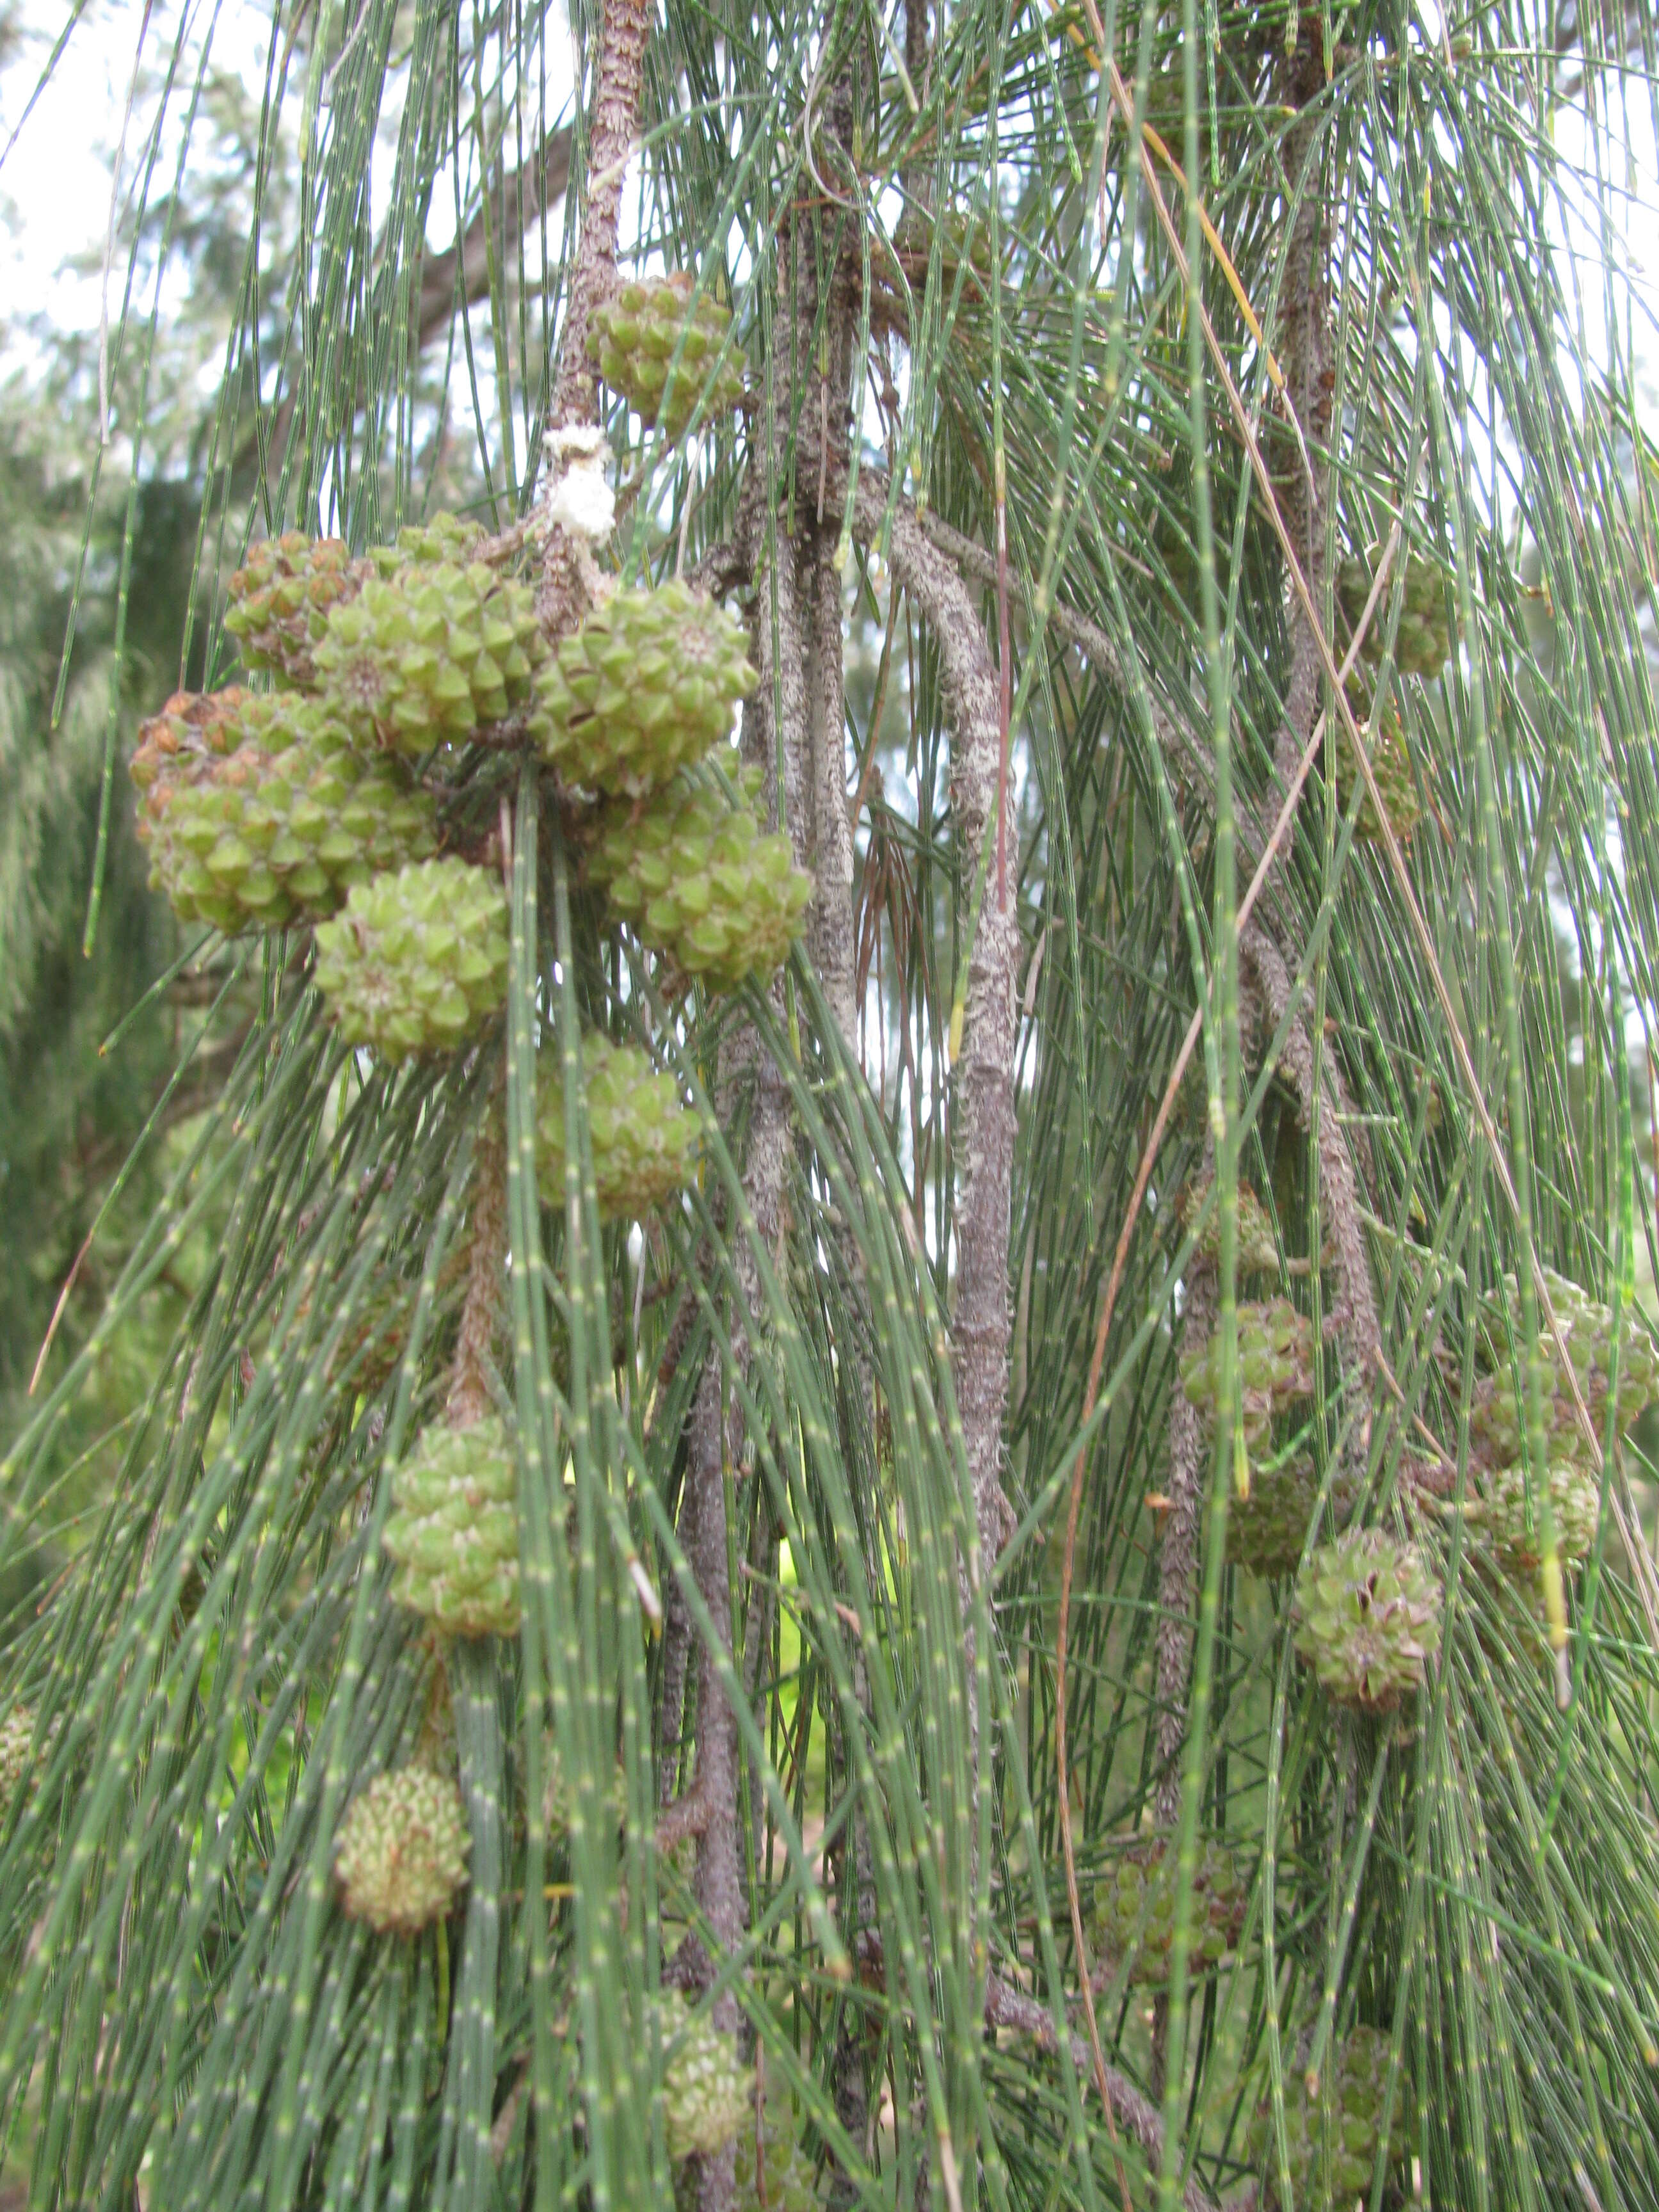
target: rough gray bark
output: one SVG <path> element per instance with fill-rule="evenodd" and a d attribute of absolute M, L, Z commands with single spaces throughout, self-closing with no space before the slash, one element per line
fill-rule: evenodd
<path fill-rule="evenodd" d="M 587 157 L 581 228 L 571 276 L 556 388 L 548 421 L 555 428 L 598 420 L 597 377 L 586 355 L 586 332 L 592 317 L 615 287 L 618 218 L 627 163 L 639 136 L 644 55 L 653 14 L 645 0 L 605 0 L 596 85 L 588 121 Z"/>
<path fill-rule="evenodd" d="M 1353 1370 L 1369 1383 L 1381 1343 L 1380 1324 L 1360 1214 L 1362 1200 L 1353 1158 L 1339 1118 L 1346 1100 L 1334 1068 L 1328 1066 L 1316 1097 L 1314 1054 L 1304 1013 L 1298 1012 L 1288 1032 L 1279 1064 L 1296 1091 L 1303 1127 L 1311 1129 L 1316 1121 L 1322 1204 L 1334 1261 L 1338 1296 L 1328 1321 L 1338 1330 Z M 1260 1010 L 1264 1024 L 1277 1028 L 1291 1000 L 1292 977 L 1281 951 L 1266 931 L 1252 921 L 1240 938 L 1241 975 Z M 1363 1465 L 1364 1438 L 1358 1437 Z"/>
<path fill-rule="evenodd" d="M 737 1818 L 738 1739 L 736 1721 L 716 1670 L 706 1662 L 699 1668 L 695 1791 L 702 1801 L 693 1890 L 719 1951 L 730 1952 L 741 1942 L 745 1920 Z M 730 1598 L 724 1482 L 726 1448 L 726 1391 L 719 1352 L 711 1351 L 697 1393 L 690 1428 L 686 1488 L 693 1506 L 688 1530 L 683 1510 L 682 1528 L 690 1567 L 723 1647 L 730 1653 Z M 694 2162 L 698 2212 L 729 2212 L 733 2200 L 734 2142 Z M 741 2016 L 729 1990 L 714 2007 L 714 2023 L 724 2031 L 736 2031 Z"/>
<path fill-rule="evenodd" d="M 988 1566 L 1012 1533 L 1012 1514 L 1000 1482 L 1011 1330 L 1008 1264 L 1015 1120 L 1014 1073 L 1019 933 L 1013 900 L 1013 867 L 1000 884 L 993 853 L 970 960 L 961 1051 L 956 1064 L 957 1297 L 951 1328 L 953 1375 L 975 1498 L 981 1559 Z M 974 600 L 950 559 L 931 543 L 906 505 L 894 513 L 888 550 L 895 577 L 932 625 L 939 653 L 942 688 L 951 733 L 951 792 L 963 878 L 969 886 L 977 877 L 987 838 L 996 839 L 1001 733 L 998 677 Z M 885 515 L 878 489 L 861 478 L 855 499 L 854 529 L 866 543 L 877 538 Z"/>
<path fill-rule="evenodd" d="M 1197 1408 L 1177 1384 L 1171 1390 L 1168 1418 L 1168 1508 L 1164 1515 L 1160 1553 L 1159 1615 L 1156 1640 L 1157 1748 L 1160 1771 L 1154 1801 L 1154 1817 L 1160 1826 L 1173 1826 L 1179 1815 L 1199 1551 L 1212 1452 L 1210 1441 Z M 1218 1287 L 1213 1263 L 1195 1255 L 1187 1279 L 1182 1352 L 1200 1350 L 1211 1335 L 1217 1315 Z"/>

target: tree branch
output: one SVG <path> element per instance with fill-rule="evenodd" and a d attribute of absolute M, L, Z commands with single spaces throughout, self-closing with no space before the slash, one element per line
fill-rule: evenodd
<path fill-rule="evenodd" d="M 647 0 L 605 0 L 598 76 L 591 114 L 582 217 L 561 343 L 559 371 L 549 419 L 554 428 L 598 420 L 597 376 L 586 354 L 587 325 L 615 287 L 618 216 L 626 169 L 639 135 L 644 57 L 653 14 Z"/>
<path fill-rule="evenodd" d="M 425 258 L 415 303 L 414 338 L 417 352 L 447 331 L 459 305 L 464 310 L 488 295 L 489 244 L 492 233 L 502 241 L 521 237 L 565 194 L 569 177 L 573 135 L 568 127 L 549 134 L 538 159 L 527 162 L 504 179 L 492 203 L 489 194 L 455 246 Z"/>
<path fill-rule="evenodd" d="M 956 1154 L 961 1170 L 957 1206 L 957 1301 L 951 1325 L 952 1363 L 967 1457 L 973 1484 L 981 1558 L 994 1561 L 1010 1533 L 1011 1511 L 1001 1486 L 1002 1426 L 1007 1393 L 1009 1343 L 1008 1253 L 1015 1119 L 1013 1080 L 1019 931 L 1012 898 L 1000 899 L 994 873 L 985 867 L 988 837 L 995 837 L 1001 741 L 998 680 L 973 599 L 951 562 L 926 537 L 907 502 L 892 508 L 889 553 L 895 576 L 933 627 L 939 654 L 942 690 L 951 733 L 951 788 L 965 885 L 986 878 L 977 928 L 971 948 L 961 1050 L 956 1060 Z M 866 544 L 876 538 L 889 512 L 884 484 L 861 472 L 854 501 L 854 531 Z"/>
<path fill-rule="evenodd" d="M 1094 2069 L 1086 2045 L 1074 2033 L 1069 2039 L 1073 2063 L 1083 2075 L 1098 2072 L 1103 2094 L 1110 2110 L 1140 2147 L 1149 2164 L 1155 2171 L 1161 2163 L 1164 2144 L 1164 2126 L 1158 2109 L 1125 2075 L 1108 2064 Z M 986 2018 L 988 2026 L 1009 2027 L 1031 2036 L 1042 2050 L 1054 2051 L 1058 2042 L 1050 2013 L 1036 2000 L 994 1973 L 987 1978 Z M 1188 2179 L 1182 2200 L 1187 2212 L 1218 2212 L 1214 2203 L 1195 2179 Z"/>

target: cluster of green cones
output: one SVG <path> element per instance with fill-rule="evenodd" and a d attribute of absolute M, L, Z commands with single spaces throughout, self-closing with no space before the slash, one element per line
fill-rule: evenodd
<path fill-rule="evenodd" d="M 681 584 L 604 591 L 581 625 L 554 646 L 540 624 L 533 588 L 483 557 L 489 547 L 473 526 L 442 514 L 356 560 L 340 541 L 288 533 L 255 547 L 232 580 L 226 622 L 250 671 L 269 675 L 277 689 L 177 695 L 143 729 L 131 768 L 153 878 L 185 920 L 210 922 L 228 935 L 318 924 L 317 984 L 343 1038 L 395 1060 L 464 1044 L 501 1006 L 506 991 L 507 898 L 484 860 L 446 853 L 441 801 L 467 744 L 528 748 L 549 763 L 568 798 L 607 823 L 610 847 L 630 838 L 645 864 L 678 834 L 672 872 L 682 894 L 674 909 L 629 896 L 629 855 L 613 856 L 617 919 L 630 921 L 670 975 L 722 990 L 769 978 L 800 933 L 811 887 L 782 837 L 764 834 L 750 810 L 682 778 L 730 733 L 735 708 L 756 682 L 738 623 Z"/>

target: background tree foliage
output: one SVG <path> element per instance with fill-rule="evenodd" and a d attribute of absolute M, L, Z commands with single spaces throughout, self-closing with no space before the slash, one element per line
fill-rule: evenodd
<path fill-rule="evenodd" d="M 1646 1093 L 1655 1004 L 1654 457 L 1641 407 L 1640 297 L 1587 241 L 1617 202 L 1626 104 L 1652 105 L 1651 19 L 1504 5 L 1442 24 L 1400 9 L 1011 8 L 495 11 L 370 0 L 273 15 L 251 72 L 219 21 L 146 16 L 122 199 L 104 447 L 93 354 L 53 356 L 70 443 L 20 399 L 3 424 L 0 899 L 7 1709 L 26 1752 L 0 1826 L 0 2097 L 28 2154 L 30 2202 L 167 2206 L 733 2202 L 733 2147 L 672 2168 L 659 2090 L 679 2058 L 665 1984 L 739 2038 L 829 2202 L 1288 2203 L 1297 2115 L 1355 2029 L 1372 2028 L 1407 2164 L 1374 2159 L 1369 2200 L 1497 2207 L 1659 2203 L 1659 1843 L 1651 1814 L 1659 1591 L 1615 1426 L 1577 1447 L 1599 1479 L 1598 1542 L 1547 1623 L 1465 1512 L 1479 1376 L 1528 1363 L 1550 1329 L 1534 1256 L 1607 1303 L 1620 1346 L 1651 1249 Z M 365 546 L 445 504 L 509 533 L 544 485 L 542 433 L 600 407 L 620 505 L 604 565 L 632 580 L 686 572 L 742 609 L 760 679 L 743 743 L 817 888 L 805 949 L 774 993 L 675 998 L 584 884 L 561 793 L 499 749 L 467 750 L 446 796 L 508 872 L 514 942 L 507 1013 L 472 1051 L 398 1072 L 337 1044 L 309 987 L 308 935 L 195 944 L 146 891 L 120 762 L 162 695 L 234 675 L 223 593 L 245 541 L 295 525 Z M 1445 1587 L 1438 1658 L 1397 1716 L 1335 1705 L 1294 1652 L 1294 1586 L 1233 1561 L 1241 1275 L 1310 1316 L 1317 1387 L 1249 1449 L 1255 1481 L 1305 1454 L 1324 1540 L 1340 1511 L 1415 1542 Z M 442 1650 L 392 1600 L 380 1547 L 392 1474 L 468 1359 L 517 1437 L 523 1632 Z M 638 1235 L 598 1224 L 590 1180 L 538 1192 L 528 1144 L 538 1072 L 595 1025 L 649 1040 L 708 1117 L 700 1186 Z M 453 1705 L 472 1848 L 465 1899 L 418 1939 L 374 1935 L 337 1906 L 336 1837 L 366 1776 L 424 1757 L 443 1684 Z M 614 277 L 620 264 L 687 269 L 732 310 L 747 403 L 666 439 L 585 376 L 582 329 Z M 1380 842 L 1333 671 L 1350 638 L 1336 579 L 1352 556 L 1382 579 L 1372 616 L 1420 818 L 1405 851 Z M 1162 1841 L 1179 1873 L 1166 1979 L 1103 1940 L 1120 1869 Z M 1411 562 L 1432 564 L 1457 649 L 1431 681 L 1392 665 Z M 560 628 L 585 588 L 566 541 L 503 537 Z M 1218 1850 L 1243 1887 L 1220 1959 L 1200 1939 Z M 1267 1202 L 1275 1265 L 1239 1244 L 1241 1182 Z M 1206 1424 L 1178 1376 L 1208 1346 L 1218 1389 Z M 34 1355 L 84 1247 L 38 1388 Z"/>

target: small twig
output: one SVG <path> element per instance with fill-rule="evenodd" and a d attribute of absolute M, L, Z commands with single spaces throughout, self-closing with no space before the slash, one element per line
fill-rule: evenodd
<path fill-rule="evenodd" d="M 1161 2162 L 1164 2145 L 1163 2121 L 1155 2106 L 1124 2075 L 1099 2061 L 1102 2091 L 1109 2114 L 1121 2119 L 1154 2168 Z M 993 1972 L 987 1978 L 986 2018 L 989 2026 L 1009 2027 L 1031 2036 L 1041 2048 L 1053 2051 L 1058 2046 L 1052 2015 L 1035 1999 Z M 1188 2181 L 1182 2200 L 1188 2212 L 1218 2212 L 1213 2202 L 1194 2179 Z M 1073 2063 L 1080 2071 L 1088 2071 L 1088 2051 L 1080 2038 L 1069 2038 Z"/>
<path fill-rule="evenodd" d="M 511 2089 L 490 2129 L 489 2141 L 491 2160 L 498 2166 L 505 2155 L 511 2140 L 519 2110 L 530 2075 L 531 2061 L 527 2057 L 521 2063 Z"/>
<path fill-rule="evenodd" d="M 489 1126 L 480 1140 L 475 1162 L 472 1223 L 468 1256 L 468 1278 L 445 1418 L 452 1427 L 470 1427 L 488 1416 L 494 1401 L 489 1384 L 492 1346 L 501 1304 L 507 1246 L 505 1139 L 492 1107 Z"/>

